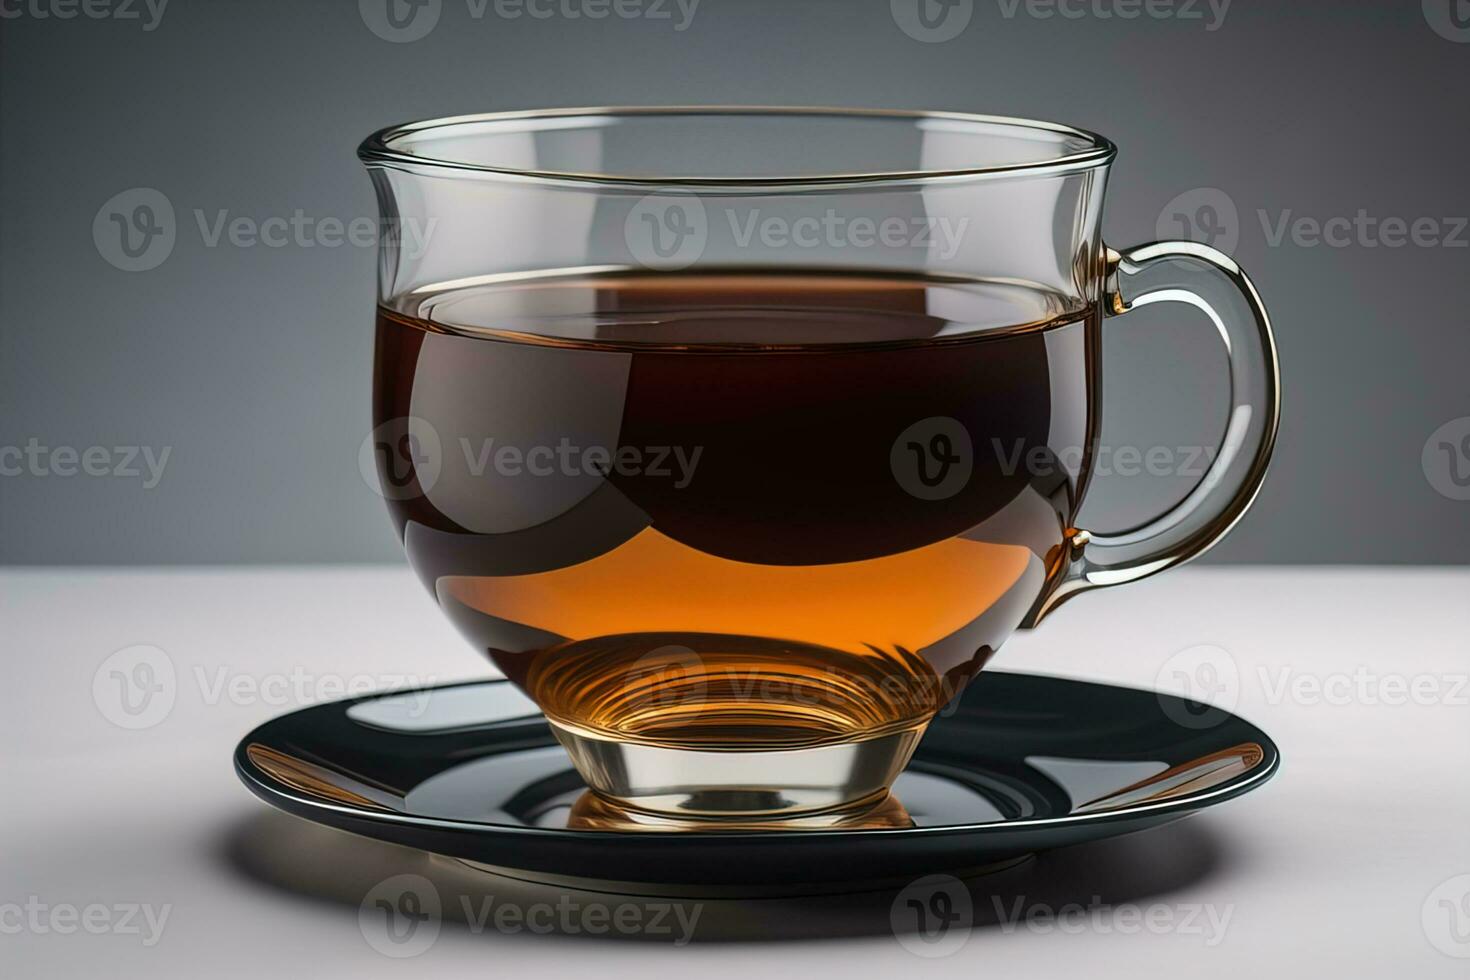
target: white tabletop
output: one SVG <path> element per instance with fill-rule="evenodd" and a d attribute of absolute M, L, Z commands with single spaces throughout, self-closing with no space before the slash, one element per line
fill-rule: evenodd
<path fill-rule="evenodd" d="M 295 705 L 337 697 L 345 686 L 444 681 L 489 675 L 404 569 L 377 567 L 300 569 L 11 570 L 0 573 L 5 629 L 4 847 L 0 851 L 0 975 L 149 977 L 446 975 L 643 977 L 656 969 L 697 977 L 859 975 L 1189 977 L 1466 977 L 1470 959 L 1470 569 L 1191 568 L 1072 602 L 1035 632 L 1014 637 L 992 666 L 1150 686 L 1200 678 L 1273 736 L 1284 754 L 1280 774 L 1261 790 L 1160 830 L 1057 852 L 973 884 L 974 927 L 930 946 L 895 938 L 890 926 L 891 893 L 659 909 L 658 901 L 559 891 L 480 875 L 438 858 L 320 828 L 266 808 L 237 782 L 229 757 L 246 729 Z M 373 920 L 359 908 L 374 884 L 404 872 L 427 877 L 443 905 L 437 931 L 386 949 L 418 954 L 402 963 L 374 948 Z M 137 715 L 123 709 L 111 668 L 149 662 L 159 694 Z M 611 921 L 641 932 L 636 940 L 543 932 L 594 927 Z M 695 942 L 678 945 L 696 911 Z M 707 942 L 778 936 L 783 942 Z"/>

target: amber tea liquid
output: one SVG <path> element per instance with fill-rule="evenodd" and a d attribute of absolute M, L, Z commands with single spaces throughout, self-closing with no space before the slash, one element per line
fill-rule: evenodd
<path fill-rule="evenodd" d="M 1096 311 L 1020 285 L 866 275 L 732 272 L 569 276 L 501 282 L 492 277 L 419 291 L 379 308 L 376 345 L 375 444 L 383 487 L 412 566 L 464 634 L 538 703 L 558 728 L 585 738 L 711 750 L 794 749 L 918 732 L 1022 619 L 1045 577 L 1057 574 L 1085 468 L 1076 451 L 1093 445 Z"/>

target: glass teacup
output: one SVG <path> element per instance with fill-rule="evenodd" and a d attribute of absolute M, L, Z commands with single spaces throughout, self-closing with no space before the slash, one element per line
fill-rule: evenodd
<path fill-rule="evenodd" d="M 541 708 L 604 811 L 745 827 L 762 820 L 840 822 L 881 807 L 927 725 L 1016 628 L 1030 628 L 1076 592 L 1140 578 L 1203 553 L 1242 516 L 1262 482 L 1277 427 L 1277 365 L 1267 316 L 1252 286 L 1232 260 L 1205 245 L 1173 241 L 1116 252 L 1100 242 L 1099 221 L 1113 145 L 1097 135 L 1049 123 L 956 114 L 797 109 L 660 108 L 563 110 L 450 118 L 383 129 L 361 146 L 389 232 L 381 246 L 372 455 L 412 566 L 459 629 Z M 1080 530 L 1073 524 L 1093 467 L 1099 421 L 1099 343 L 1102 318 L 1168 299 L 1203 309 L 1227 343 L 1232 403 L 1222 447 L 1194 492 L 1153 521 L 1122 534 Z"/>

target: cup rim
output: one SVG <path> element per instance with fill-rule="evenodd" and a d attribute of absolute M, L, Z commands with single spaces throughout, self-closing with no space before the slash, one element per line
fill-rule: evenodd
<path fill-rule="evenodd" d="M 917 184 L 1016 176 L 1059 176 L 1107 166 L 1116 157 L 1117 147 L 1100 134 L 1068 125 L 1024 118 L 963 112 L 807 106 L 671 105 L 661 106 L 582 107 L 495 112 L 440 117 L 382 127 L 358 145 L 358 158 L 366 165 L 485 175 L 544 184 L 614 187 L 692 188 L 705 187 L 731 188 L 895 184 Z M 531 123 L 597 117 L 672 117 L 677 116 L 724 116 L 754 118 L 823 117 L 894 123 L 929 123 L 990 128 L 1002 127 L 1071 138 L 1084 144 L 1080 149 L 1043 158 L 983 166 L 910 170 L 881 170 L 781 175 L 691 175 L 632 174 L 508 167 L 405 152 L 392 144 L 406 136 L 449 127 L 503 124 L 507 132 L 532 131 Z"/>

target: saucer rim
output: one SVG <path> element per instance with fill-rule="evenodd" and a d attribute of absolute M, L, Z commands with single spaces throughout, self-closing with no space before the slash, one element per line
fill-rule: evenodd
<path fill-rule="evenodd" d="M 1244 794 L 1266 783 L 1279 771 L 1282 756 L 1275 742 L 1258 726 L 1230 710 L 1223 714 L 1249 728 L 1262 751 L 1262 761 L 1249 771 L 1215 787 L 1152 803 L 1127 805 L 1114 810 L 984 822 L 901 828 L 807 829 L 798 830 L 645 832 L 521 826 L 409 814 L 333 803 L 302 794 L 267 774 L 249 759 L 247 750 L 259 733 L 286 717 L 333 708 L 344 710 L 356 704 L 405 693 L 401 691 L 384 691 L 305 706 L 276 716 L 252 728 L 236 745 L 233 755 L 235 773 L 253 794 L 274 807 L 305 818 L 309 812 L 330 812 L 354 819 L 455 833 L 507 835 L 556 840 L 624 839 L 630 838 L 717 843 L 757 840 L 767 843 L 780 839 L 817 840 L 879 839 L 889 837 L 1000 834 L 1038 829 L 1097 825 L 1155 817 L 1181 816 Z M 986 674 L 1001 674 L 1147 694 L 1187 705 L 1187 699 L 1150 689 L 1039 672 L 989 669 Z M 475 685 L 510 684 L 506 678 L 485 678 L 430 686 L 420 690 L 430 692 Z M 530 714 L 506 721 L 532 720 L 543 716 Z"/>

